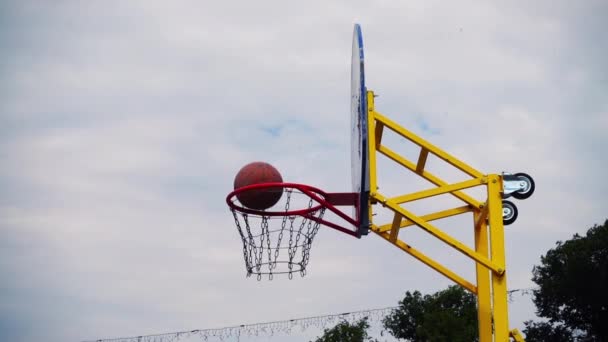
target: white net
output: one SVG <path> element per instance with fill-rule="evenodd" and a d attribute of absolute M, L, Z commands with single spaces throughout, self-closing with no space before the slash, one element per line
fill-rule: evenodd
<path fill-rule="evenodd" d="M 287 274 L 291 280 L 294 273 L 298 273 L 303 277 L 306 273 L 306 269 L 310 256 L 311 245 L 317 233 L 325 211 L 324 207 L 316 206 L 316 202 L 294 189 L 286 189 L 282 196 L 281 203 L 276 206 L 284 208 L 285 215 L 281 216 L 264 215 L 263 211 L 259 214 L 249 214 L 231 208 L 237 228 L 243 244 L 243 254 L 245 261 L 247 276 L 256 274 L 259 281 L 266 274 L 271 281 L 275 274 Z M 306 216 L 288 214 L 290 205 L 301 200 L 306 197 Z M 300 208 L 302 203 L 298 203 Z"/>

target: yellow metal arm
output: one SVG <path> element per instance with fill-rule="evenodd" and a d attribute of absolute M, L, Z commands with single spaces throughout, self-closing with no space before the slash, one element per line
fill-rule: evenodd
<path fill-rule="evenodd" d="M 411 212 L 403 208 L 393 201 L 387 199 L 381 195 L 376 193 L 373 197 L 387 207 L 413 222 L 418 226 L 429 233 L 457 250 L 467 256 L 475 260 L 494 272 L 501 274 L 504 272 L 504 265 L 494 263 L 486 257 L 477 253 L 472 249 L 466 246 L 466 245 L 452 237 L 415 215 Z"/>
<path fill-rule="evenodd" d="M 513 339 L 514 341 L 519 342 L 525 342 L 525 341 L 523 337 L 520 332 L 516 329 L 513 329 L 510 333 L 510 335 Z"/>
<path fill-rule="evenodd" d="M 479 331 L 480 342 L 508 341 L 511 336 L 515 341 L 524 341 L 517 330 L 509 330 L 508 325 L 507 290 L 501 191 L 503 187 L 502 175 L 492 174 L 485 175 L 457 158 L 401 126 L 375 110 L 374 93 L 368 90 L 368 129 L 370 176 L 370 203 L 379 203 L 383 209 L 392 212 L 393 221 L 383 224 L 372 222 L 371 230 L 382 238 L 453 281 L 477 296 Z M 475 264 L 476 274 L 476 285 L 400 239 L 398 234 L 402 228 L 416 226 L 468 257 Z M 431 182 L 435 187 L 415 192 L 389 197 L 379 192 L 377 174 L 377 155 L 382 155 L 411 171 L 415 175 Z M 429 222 L 472 212 L 472 231 L 474 235 L 475 246 L 471 247 L 444 232 Z M 419 216 L 404 207 L 406 203 L 448 194 L 464 202 L 462 206 L 438 211 Z M 450 184 L 425 169 L 429 153 L 466 174 L 470 179 Z M 411 161 L 382 143 L 384 135 L 392 133 L 398 135 L 420 147 L 420 152 L 416 161 Z M 487 198 L 479 200 L 465 194 L 462 190 L 480 186 L 486 188 Z"/>
<path fill-rule="evenodd" d="M 389 148 L 385 146 L 381 145 L 375 151 L 382 154 L 410 170 L 418 174 L 425 179 L 438 186 L 444 186 L 449 184 L 438 177 L 427 171 L 417 172 L 417 165 L 409 161 L 395 152 Z M 452 195 L 475 207 L 480 207 L 481 203 L 469 196 L 461 192 L 457 191 L 455 192 L 451 192 L 451 196 Z M 374 172 L 375 170 L 371 168 L 371 158 L 370 160 L 370 172 Z M 373 186 L 371 189 L 375 189 Z"/>
<path fill-rule="evenodd" d="M 451 185 L 445 185 L 422 191 L 400 196 L 389 199 L 391 201 L 398 204 L 402 204 L 413 201 L 430 197 L 454 192 L 460 190 L 477 186 L 488 182 L 485 178 L 477 178 L 459 183 L 449 184 Z"/>
<path fill-rule="evenodd" d="M 453 272 L 444 266 L 430 258 L 424 254 L 403 241 L 399 240 L 394 241 L 390 241 L 390 235 L 386 233 L 378 232 L 376 227 L 372 226 L 372 230 L 378 234 L 381 237 L 392 243 L 396 246 L 414 257 L 428 266 L 434 269 L 455 282 L 475 295 L 477 292 L 476 286 L 457 274 Z"/>
<path fill-rule="evenodd" d="M 374 111 L 374 119 L 378 122 L 394 131 L 396 133 L 409 140 L 419 146 L 424 150 L 433 154 L 472 177 L 480 178 L 483 174 L 455 157 L 444 151 L 394 122 L 378 112 Z"/>
<path fill-rule="evenodd" d="M 470 206 L 464 206 L 425 215 L 420 217 L 423 220 L 428 222 L 445 218 L 471 212 L 472 210 Z M 393 227 L 393 224 L 387 224 L 376 227 L 378 233 L 390 231 Z M 411 221 L 406 219 L 401 220 L 398 228 L 404 228 L 416 225 Z"/>

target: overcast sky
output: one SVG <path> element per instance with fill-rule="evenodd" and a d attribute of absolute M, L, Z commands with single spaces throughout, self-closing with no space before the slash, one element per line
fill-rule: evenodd
<path fill-rule="evenodd" d="M 360 240 L 323 228 L 314 242 L 307 277 L 260 282 L 245 276 L 240 240 L 224 200 L 241 165 L 260 159 L 276 165 L 285 180 L 310 184 L 332 191 L 350 190 L 349 110 L 351 34 L 355 21 L 363 25 L 368 87 L 378 94 L 376 109 L 486 173 L 526 171 L 536 179 L 537 191 L 531 199 L 519 203 L 519 221 L 506 228 L 508 282 L 511 289 L 532 287 L 531 269 L 550 247 L 608 218 L 605 175 L 608 164 L 608 74 L 607 5 L 606 1 L 462 2 L 456 4 L 437 1 L 240 1 L 2 1 L 0 13 L 0 341 L 74 341 L 253 323 L 397 305 L 406 291 L 434 292 L 446 288 L 451 282 L 373 234 Z M 408 229 L 401 237 L 474 281 L 474 267 L 462 255 L 416 231 Z M 429 187 L 381 158 L 379 186 L 388 194 L 400 194 Z M 516 296 L 510 306 L 511 327 L 523 328 L 523 321 L 535 318 L 530 296 Z M 471 243 L 471 217 L 446 220 L 445 231 Z M 461 177 L 430 159 L 428 167 L 452 181 Z M 433 201 L 410 207 L 421 215 L 440 205 Z"/>

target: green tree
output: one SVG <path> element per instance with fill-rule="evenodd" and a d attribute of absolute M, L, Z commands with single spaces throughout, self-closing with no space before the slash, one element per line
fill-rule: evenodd
<path fill-rule="evenodd" d="M 394 337 L 410 341 L 423 342 L 448 341 L 455 342 L 465 342 L 478 341 L 476 297 L 459 286 L 455 285 L 431 295 L 422 296 L 420 292 L 416 291 L 412 293 L 408 291 L 396 310 L 383 320 L 384 326 Z"/>
<path fill-rule="evenodd" d="M 555 248 L 548 251 L 541 259 L 541 265 L 533 267 L 533 281 L 538 285 L 538 289 L 534 291 L 534 302 L 536 306 L 538 316 L 548 319 L 547 323 L 527 322 L 524 331 L 529 341 L 552 341 L 560 335 L 570 341 L 608 341 L 608 220 L 602 225 L 596 225 L 589 229 L 585 236 L 575 235 L 565 242 L 558 241 Z"/>
<path fill-rule="evenodd" d="M 343 321 L 339 323 L 331 329 L 325 329 L 323 335 L 315 340 L 315 342 L 364 342 L 366 341 L 377 342 L 377 341 L 368 336 L 367 329 L 370 327 L 366 317 L 352 324 L 347 321 Z"/>
<path fill-rule="evenodd" d="M 553 325 L 548 322 L 536 322 L 528 321 L 524 323 L 526 327 L 524 330 L 526 337 L 527 342 L 545 341 L 558 342 L 570 342 L 574 341 L 573 331 L 562 325 Z"/>

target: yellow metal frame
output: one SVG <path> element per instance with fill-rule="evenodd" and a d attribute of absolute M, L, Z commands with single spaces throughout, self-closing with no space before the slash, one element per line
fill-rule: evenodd
<path fill-rule="evenodd" d="M 497 174 L 484 174 L 401 126 L 375 110 L 373 91 L 367 91 L 370 186 L 370 203 L 377 203 L 393 212 L 393 218 L 391 222 L 383 224 L 372 223 L 370 229 L 384 239 L 445 276 L 477 296 L 479 331 L 479 342 L 506 341 L 511 337 L 516 341 L 524 341 L 520 333 L 515 329 L 510 331 L 508 325 L 507 278 L 505 262 L 504 231 L 502 216 L 502 176 Z M 421 252 L 399 238 L 399 230 L 415 225 L 460 252 L 476 263 L 476 283 L 471 282 Z M 426 190 L 392 197 L 385 196 L 378 191 L 377 180 L 376 158 L 379 153 L 437 186 Z M 430 223 L 436 220 L 472 212 L 475 247 L 470 247 Z M 419 216 L 404 208 L 402 204 L 449 193 L 463 202 L 462 206 Z M 449 184 L 425 169 L 427 158 L 430 153 L 472 178 L 462 182 Z M 382 138 L 386 128 L 420 147 L 420 153 L 416 162 L 412 162 L 382 143 Z M 487 190 L 487 197 L 485 201 L 479 201 L 466 194 L 462 190 L 483 185 Z"/>

